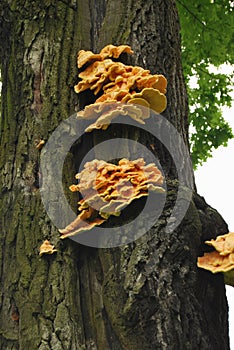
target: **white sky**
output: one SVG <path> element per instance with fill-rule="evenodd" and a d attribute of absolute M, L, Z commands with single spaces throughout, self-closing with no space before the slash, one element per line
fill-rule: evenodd
<path fill-rule="evenodd" d="M 234 193 L 234 138 L 228 142 L 228 147 L 221 147 L 213 152 L 213 157 L 208 160 L 203 166 L 199 167 L 195 174 L 197 189 L 198 193 L 203 196 L 208 204 L 217 209 L 229 226 L 229 231 L 234 233 L 234 207 L 233 203 Z M 234 350 L 234 331 L 233 333 L 234 325 L 234 288 L 230 286 L 226 286 L 227 295 L 229 304 L 229 323 L 230 345 L 230 349 Z M 227 120 L 234 131 L 234 105 L 231 109 L 225 108 L 223 116 Z"/>

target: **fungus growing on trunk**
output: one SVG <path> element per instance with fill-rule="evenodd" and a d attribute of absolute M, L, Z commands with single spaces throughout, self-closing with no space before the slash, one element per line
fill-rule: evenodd
<path fill-rule="evenodd" d="M 107 102 L 105 103 L 99 103 L 91 104 L 86 107 L 84 111 L 86 119 L 95 118 L 96 120 L 94 123 L 89 125 L 85 130 L 86 132 L 90 132 L 95 129 L 99 129 L 106 130 L 113 119 L 120 115 L 124 116 L 128 116 L 134 120 L 135 120 L 141 124 L 144 124 L 145 119 L 149 118 L 150 114 L 148 110 L 144 108 L 143 104 L 138 103 L 134 105 L 132 104 L 125 104 L 118 102 Z M 77 113 L 77 115 L 83 117 L 83 111 Z"/>
<path fill-rule="evenodd" d="M 159 193 L 166 192 L 162 186 L 164 180 L 161 172 L 154 163 L 145 165 L 145 161 L 141 158 L 133 161 L 124 158 L 119 161 L 117 165 L 106 162 L 102 160 L 94 160 L 85 164 L 84 169 L 75 176 L 79 180 L 78 184 L 69 186 L 72 192 L 79 191 L 83 198 L 78 202 L 79 206 L 79 215 L 75 220 L 64 229 L 60 229 L 61 238 L 65 238 L 90 229 L 105 222 L 111 215 L 119 216 L 122 210 L 133 201 L 147 195 L 150 190 Z"/>
<path fill-rule="evenodd" d="M 166 106 L 166 98 L 164 94 L 160 93 L 160 91 L 153 88 L 145 88 L 139 93 L 133 94 L 131 99 L 128 100 L 128 103 L 134 103 L 139 104 L 143 103 L 138 103 L 143 100 L 148 102 L 150 108 L 154 110 L 156 113 L 160 113 L 165 110 Z"/>
<path fill-rule="evenodd" d="M 124 65 L 123 63 L 114 61 L 110 57 L 118 58 L 122 52 L 133 53 L 130 47 L 125 45 L 118 46 L 108 45 L 101 50 L 99 54 L 95 54 L 90 51 L 81 50 L 78 55 L 78 68 L 84 68 L 78 75 L 81 80 L 74 88 L 77 93 L 87 90 L 93 91 L 94 95 L 99 95 L 94 104 L 88 106 L 82 111 L 78 112 L 78 116 L 87 119 L 97 119 L 93 125 L 85 131 L 91 131 L 94 129 L 106 129 L 110 123 L 110 120 L 116 117 L 121 113 L 112 114 L 109 118 L 109 122 L 104 122 L 100 119 L 103 110 L 101 105 L 108 103 L 121 103 L 134 104 L 150 108 L 158 114 L 164 111 L 167 103 L 165 93 L 166 93 L 167 81 L 163 75 L 159 74 L 152 75 L 149 70 L 146 70 L 141 67 Z M 142 122 L 143 119 L 134 112 L 135 118 L 138 122 Z M 125 109 L 124 115 L 130 115 L 132 110 Z M 91 113 L 97 108 L 100 113 Z"/>
<path fill-rule="evenodd" d="M 35 140 L 35 145 L 36 149 L 41 150 L 44 145 L 45 145 L 45 141 L 42 139 L 38 140 Z"/>
<path fill-rule="evenodd" d="M 56 252 L 58 251 L 55 248 L 54 250 L 54 245 L 50 245 L 52 244 L 47 240 L 45 240 L 41 245 L 39 249 L 39 255 L 42 256 L 44 254 L 52 254 Z"/>
<path fill-rule="evenodd" d="M 216 240 L 212 239 L 211 241 L 206 241 L 205 243 L 215 248 L 216 250 L 211 252 L 205 253 L 203 257 L 198 257 L 198 261 L 197 263 L 198 267 L 211 271 L 213 273 L 224 272 L 224 277 L 225 283 L 234 286 L 234 233 L 230 232 L 230 233 L 223 235 L 217 237 Z"/>
<path fill-rule="evenodd" d="M 116 46 L 112 45 L 107 45 L 107 46 L 103 48 L 99 54 L 95 54 L 91 51 L 80 50 L 78 54 L 77 62 L 78 68 L 80 68 L 89 63 L 89 64 L 93 62 L 94 61 L 101 61 L 109 57 L 118 58 L 121 54 L 125 52 L 130 54 L 134 53 L 133 52 L 129 46 L 125 45 Z"/>

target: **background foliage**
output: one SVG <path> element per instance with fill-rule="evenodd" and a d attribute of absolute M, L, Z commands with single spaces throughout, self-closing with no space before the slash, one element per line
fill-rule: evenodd
<path fill-rule="evenodd" d="M 194 167 L 208 159 L 211 155 L 213 148 L 217 148 L 221 145 L 227 145 L 227 140 L 233 137 L 232 131 L 229 125 L 222 117 L 221 107 L 226 106 L 231 106 L 231 81 L 233 74 L 228 75 L 217 73 L 213 73 L 214 68 L 226 63 L 233 65 L 234 55 L 234 3 L 226 0 L 177 0 L 177 5 L 179 12 L 181 26 L 182 46 L 182 54 L 183 66 L 188 92 L 190 112 L 190 139 L 192 156 Z M 191 76 L 196 77 L 196 82 L 195 87 L 191 87 Z"/>

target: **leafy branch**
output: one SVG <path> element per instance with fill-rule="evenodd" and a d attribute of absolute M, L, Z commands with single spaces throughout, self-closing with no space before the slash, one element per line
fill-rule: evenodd
<path fill-rule="evenodd" d="M 212 154 L 212 150 L 222 145 L 226 146 L 229 139 L 234 136 L 230 127 L 223 117 L 220 109 L 224 106 L 231 106 L 231 90 L 230 85 L 232 74 L 227 75 L 218 73 L 213 73 L 209 70 L 211 65 L 218 67 L 225 63 L 233 64 L 234 51 L 233 38 L 234 27 L 233 22 L 233 8 L 230 1 L 221 0 L 219 1 L 202 0 L 198 1 L 187 0 L 185 4 L 182 0 L 177 0 L 178 7 L 181 25 L 182 49 L 182 56 L 183 68 L 188 92 L 190 112 L 189 113 L 190 124 L 192 130 L 190 138 L 191 150 L 194 167 L 206 161 Z M 196 87 L 191 87 L 190 83 L 192 75 L 197 78 L 197 82 Z"/>

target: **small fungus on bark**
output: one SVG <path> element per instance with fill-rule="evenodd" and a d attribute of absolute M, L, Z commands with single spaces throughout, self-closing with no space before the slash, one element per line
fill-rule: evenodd
<path fill-rule="evenodd" d="M 54 245 L 50 245 L 52 244 L 47 240 L 45 240 L 41 245 L 39 249 L 39 255 L 42 256 L 44 254 L 52 254 L 56 252 L 58 251 L 55 248 L 54 250 Z"/>
<path fill-rule="evenodd" d="M 159 193 L 166 192 L 162 186 L 164 179 L 161 172 L 154 163 L 146 165 L 143 157 L 133 161 L 124 158 L 119 161 L 117 165 L 105 162 L 106 161 L 96 159 L 85 164 L 84 169 L 75 176 L 79 180 L 78 184 L 69 186 L 72 192 L 77 191 L 81 193 L 83 198 L 78 202 L 79 206 L 79 215 L 74 221 L 65 228 L 60 230 L 61 238 L 65 238 L 90 229 L 105 222 L 111 215 L 118 216 L 121 214 L 121 210 L 131 203 L 134 200 L 148 195 L 149 190 Z"/>
<path fill-rule="evenodd" d="M 167 101 L 165 96 L 167 84 L 167 80 L 163 75 L 159 74 L 151 75 L 150 71 L 138 66 L 129 66 L 120 62 L 112 61 L 112 57 L 116 59 L 124 52 L 133 53 L 130 47 L 125 45 L 116 46 L 108 45 L 101 50 L 99 54 L 95 54 L 90 51 L 81 50 L 78 54 L 78 68 L 83 69 L 78 76 L 81 80 L 74 88 L 77 93 L 87 90 L 92 90 L 98 97 L 94 104 L 86 106 L 83 111 L 78 112 L 78 116 L 87 119 L 96 119 L 95 123 L 85 131 L 91 131 L 94 129 L 106 129 L 110 123 L 111 119 L 117 117 L 120 113 L 113 113 L 113 108 L 111 115 L 105 116 L 108 122 L 104 122 L 100 119 L 106 107 L 101 105 L 117 103 L 132 104 L 145 107 L 144 110 L 148 107 L 158 113 L 163 112 L 166 108 Z M 135 110 L 134 119 L 141 123 L 144 123 L 142 113 Z M 123 115 L 128 115 L 132 114 L 132 109 L 125 108 Z M 147 117 L 151 116 L 149 112 Z"/>
<path fill-rule="evenodd" d="M 45 145 L 45 141 L 42 139 L 38 140 L 35 140 L 35 145 L 36 149 L 41 150 L 44 145 Z"/>
<path fill-rule="evenodd" d="M 198 267 L 211 271 L 213 273 L 224 272 L 224 277 L 225 283 L 234 286 L 234 233 L 230 232 L 228 234 L 222 235 L 217 237 L 216 240 L 212 239 L 211 241 L 206 241 L 205 243 L 215 248 L 216 250 L 211 252 L 205 253 L 203 257 L 198 257 L 198 261 L 197 263 Z"/>
<path fill-rule="evenodd" d="M 17 322 L 19 322 L 20 317 L 18 309 L 15 305 L 16 304 L 13 304 L 11 310 L 11 317 L 12 321 Z"/>

